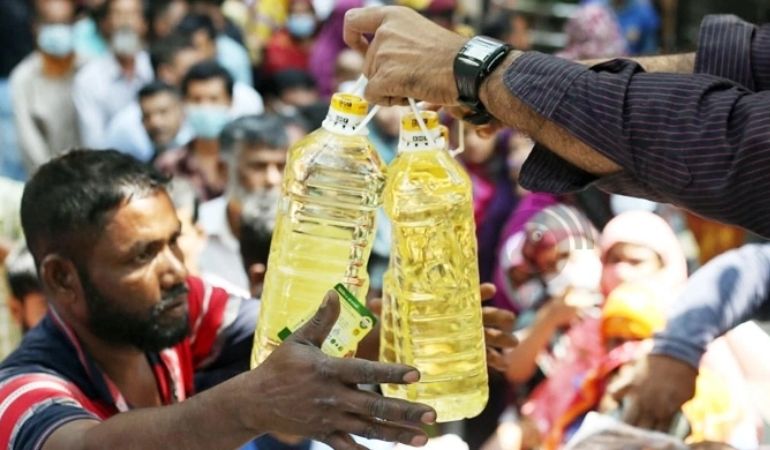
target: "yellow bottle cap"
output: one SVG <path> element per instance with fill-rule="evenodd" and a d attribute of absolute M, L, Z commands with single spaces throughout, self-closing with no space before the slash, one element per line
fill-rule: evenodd
<path fill-rule="evenodd" d="M 415 114 L 410 112 L 404 115 L 401 122 L 401 126 L 404 131 L 411 132 L 420 132 L 421 130 L 420 126 Z M 439 125 L 439 114 L 433 111 L 421 111 L 421 115 L 425 123 L 428 130 L 435 130 Z"/>
<path fill-rule="evenodd" d="M 332 96 L 331 103 L 331 108 L 336 111 L 344 114 L 364 116 L 368 113 L 368 102 L 361 97 L 352 94 L 336 93 Z"/>

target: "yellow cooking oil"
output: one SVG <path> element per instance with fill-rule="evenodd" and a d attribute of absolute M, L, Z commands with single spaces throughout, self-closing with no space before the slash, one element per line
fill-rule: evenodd
<path fill-rule="evenodd" d="M 477 245 L 473 215 L 471 181 L 461 165 L 452 158 L 440 133 L 437 113 L 422 112 L 429 136 L 422 132 L 414 114 L 407 114 L 402 120 L 398 155 L 390 166 L 383 200 L 385 210 L 392 222 L 392 242 L 389 282 L 395 361 L 416 367 L 421 373 L 420 382 L 399 388 L 398 396 L 432 406 L 437 412 L 437 420 L 443 422 L 476 416 L 483 410 L 488 398 L 486 358 L 483 331 L 477 258 Z"/>
<path fill-rule="evenodd" d="M 393 284 L 392 273 L 389 267 L 383 275 L 382 296 L 382 302 L 380 320 L 380 337 L 379 358 L 380 362 L 389 363 L 398 363 L 395 336 L 395 327 L 393 311 L 395 307 L 392 293 L 394 288 Z M 380 386 L 384 395 L 396 398 L 403 398 L 403 385 L 393 384 L 381 384 Z"/>
<path fill-rule="evenodd" d="M 357 129 L 369 110 L 367 102 L 359 96 L 338 93 L 332 97 L 329 112 L 321 127 L 295 144 L 289 151 L 282 187 L 282 193 L 272 240 L 259 317 L 252 351 L 251 368 L 258 366 L 280 343 L 279 333 L 286 328 L 294 329 L 314 314 L 328 290 L 341 282 L 356 298 L 366 298 L 369 281 L 366 268 L 374 240 L 376 211 L 381 205 L 385 179 L 385 166 L 364 131 Z"/>

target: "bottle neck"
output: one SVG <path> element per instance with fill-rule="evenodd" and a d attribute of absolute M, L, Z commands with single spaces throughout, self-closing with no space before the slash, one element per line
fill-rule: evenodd
<path fill-rule="evenodd" d="M 345 113 L 334 108 L 330 108 L 326 117 L 322 123 L 322 127 L 326 130 L 333 133 L 350 135 L 357 134 L 364 135 L 368 134 L 368 130 L 365 127 L 362 131 L 357 129 L 363 120 L 365 116 Z"/>

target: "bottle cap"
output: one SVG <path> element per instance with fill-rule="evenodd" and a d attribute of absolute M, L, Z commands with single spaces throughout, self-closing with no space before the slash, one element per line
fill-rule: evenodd
<path fill-rule="evenodd" d="M 331 103 L 331 108 L 336 111 L 344 114 L 364 116 L 368 113 L 368 102 L 362 98 L 356 95 L 344 93 L 336 93 L 332 96 Z"/>
<path fill-rule="evenodd" d="M 438 113 L 431 111 L 421 111 L 420 113 L 427 129 L 430 138 L 426 136 L 420 125 L 415 113 L 408 113 L 403 116 L 401 122 L 401 130 L 398 151 L 404 151 L 427 150 L 434 150 L 443 146 L 441 140 L 436 138 L 440 135 L 439 127 L 440 126 Z"/>

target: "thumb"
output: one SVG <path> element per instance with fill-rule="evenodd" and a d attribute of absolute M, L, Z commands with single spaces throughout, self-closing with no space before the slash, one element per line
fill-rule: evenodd
<path fill-rule="evenodd" d="M 288 338 L 299 342 L 308 343 L 320 348 L 338 318 L 340 310 L 339 298 L 335 291 L 328 291 L 321 305 L 313 317 L 298 330 Z"/>

